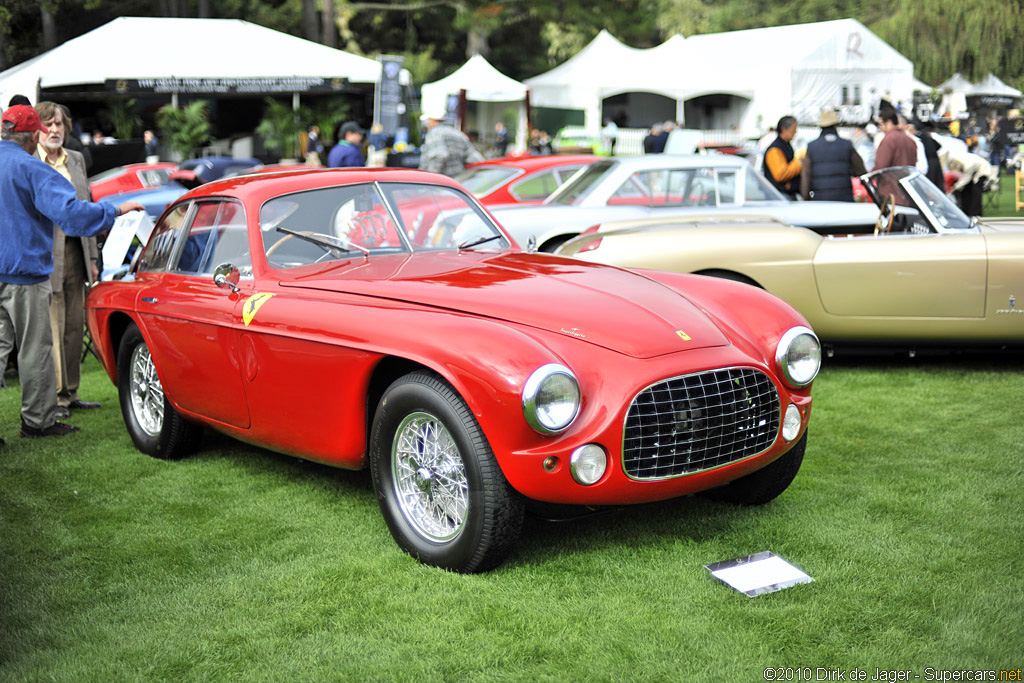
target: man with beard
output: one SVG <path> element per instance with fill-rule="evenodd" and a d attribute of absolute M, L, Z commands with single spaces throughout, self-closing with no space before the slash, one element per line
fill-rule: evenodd
<path fill-rule="evenodd" d="M 77 199 L 74 187 L 57 171 L 36 156 L 41 135 L 50 133 L 31 106 L 19 105 L 4 110 L 0 130 L 0 241 L 0 368 L 6 364 L 7 356 L 16 344 L 22 393 L 20 436 L 32 438 L 67 435 L 80 429 L 56 420 L 57 394 L 49 312 L 51 289 L 49 278 L 53 270 L 52 258 L 54 222 L 60 223 L 68 235 L 89 236 L 110 228 L 116 217 L 127 211 L 145 209 L 135 201 L 118 205 L 89 203 Z"/>
<path fill-rule="evenodd" d="M 100 408 L 100 403 L 80 400 L 77 392 L 80 383 L 84 320 L 84 304 L 86 285 L 99 279 L 97 238 L 68 236 L 55 224 L 53 246 L 53 271 L 50 276 L 52 292 L 50 315 L 53 340 L 53 356 L 56 373 L 58 396 L 57 419 L 68 418 L 71 410 Z M 76 151 L 64 148 L 65 136 L 70 133 L 71 122 L 64 112 L 64 108 L 52 102 L 45 101 L 37 104 L 35 108 L 43 125 L 49 132 L 41 137 L 38 147 L 38 156 L 72 183 L 78 199 L 89 201 L 91 197 L 83 155 Z"/>

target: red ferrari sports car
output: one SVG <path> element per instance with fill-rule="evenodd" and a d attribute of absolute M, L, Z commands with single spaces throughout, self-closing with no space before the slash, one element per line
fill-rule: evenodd
<path fill-rule="evenodd" d="M 383 515 L 399 547 L 428 564 L 467 573 L 498 565 L 518 539 L 527 500 L 593 506 L 639 503 L 703 492 L 741 504 L 765 504 L 787 489 L 803 460 L 813 381 L 821 364 L 819 341 L 796 310 L 760 289 L 708 277 L 624 270 L 546 254 L 524 253 L 461 186 L 443 176 L 405 169 L 325 169 L 238 177 L 205 184 L 176 200 L 160 218 L 136 268 L 125 280 L 95 284 L 87 298 L 87 321 L 106 372 L 117 385 L 126 428 L 138 449 L 157 458 L 176 458 L 197 447 L 204 427 L 262 447 L 343 468 L 370 468 Z"/>
<path fill-rule="evenodd" d="M 592 155 L 545 155 L 541 156 L 511 156 L 471 164 L 456 178 L 483 204 L 489 206 L 508 204 L 539 204 L 579 169 L 600 158 Z"/>
<path fill-rule="evenodd" d="M 163 185 L 168 182 L 170 172 L 176 168 L 177 164 L 169 162 L 131 164 L 115 168 L 93 176 L 89 178 L 90 188 L 94 202 L 109 195 L 135 191 Z"/>

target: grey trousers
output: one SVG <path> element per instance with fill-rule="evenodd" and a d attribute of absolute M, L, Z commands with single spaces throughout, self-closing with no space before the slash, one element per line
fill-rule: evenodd
<path fill-rule="evenodd" d="M 53 342 L 53 358 L 55 366 L 59 405 L 66 407 L 79 398 L 78 391 L 80 383 L 84 328 L 85 270 L 84 258 L 80 238 L 65 238 L 64 257 L 64 269 L 61 292 L 53 292 L 50 309 Z"/>
<path fill-rule="evenodd" d="M 21 419 L 29 426 L 44 429 L 54 424 L 57 404 L 56 378 L 52 356 L 52 339 L 50 315 L 51 285 L 48 281 L 32 285 L 23 285 L 0 283 L 0 367 L 6 367 L 7 359 L 16 342 L 18 349 L 18 371 L 22 389 Z"/>

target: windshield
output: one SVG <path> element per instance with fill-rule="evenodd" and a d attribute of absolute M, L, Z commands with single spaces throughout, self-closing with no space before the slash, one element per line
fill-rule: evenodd
<path fill-rule="evenodd" d="M 896 205 L 918 209 L 930 221 L 937 232 L 972 229 L 971 219 L 965 214 L 938 188 L 927 178 L 914 168 L 906 167 L 895 167 L 865 176 L 877 204 L 892 196 Z"/>
<path fill-rule="evenodd" d="M 588 195 L 597 185 L 600 179 L 615 166 L 615 162 L 609 161 L 597 161 L 575 175 L 546 200 L 545 204 L 556 205 L 573 205 L 578 203 Z"/>
<path fill-rule="evenodd" d="M 324 188 L 287 195 L 267 201 L 260 210 L 260 229 L 268 263 L 274 267 L 290 268 L 333 260 L 370 257 L 376 254 L 401 253 L 466 248 L 497 249 L 510 247 L 510 243 L 488 217 L 461 191 L 443 186 L 403 183 L 364 183 Z"/>
<path fill-rule="evenodd" d="M 482 198 L 522 172 L 518 169 L 501 166 L 479 166 L 466 169 L 463 173 L 458 175 L 455 179 L 470 191 L 475 197 Z"/>

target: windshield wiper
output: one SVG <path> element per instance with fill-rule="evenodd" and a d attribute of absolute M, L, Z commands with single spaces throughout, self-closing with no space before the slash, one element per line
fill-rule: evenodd
<path fill-rule="evenodd" d="M 332 255 L 341 255 L 334 252 L 346 252 L 359 251 L 367 258 L 369 254 L 369 250 L 359 245 L 349 242 L 343 242 L 339 239 L 321 233 L 301 232 L 278 226 L 275 231 L 288 234 L 319 246 L 332 253 Z"/>
<path fill-rule="evenodd" d="M 457 248 L 460 251 L 467 250 L 479 245 L 502 238 L 503 236 L 499 234 L 483 237 L 470 241 L 459 244 Z"/>

